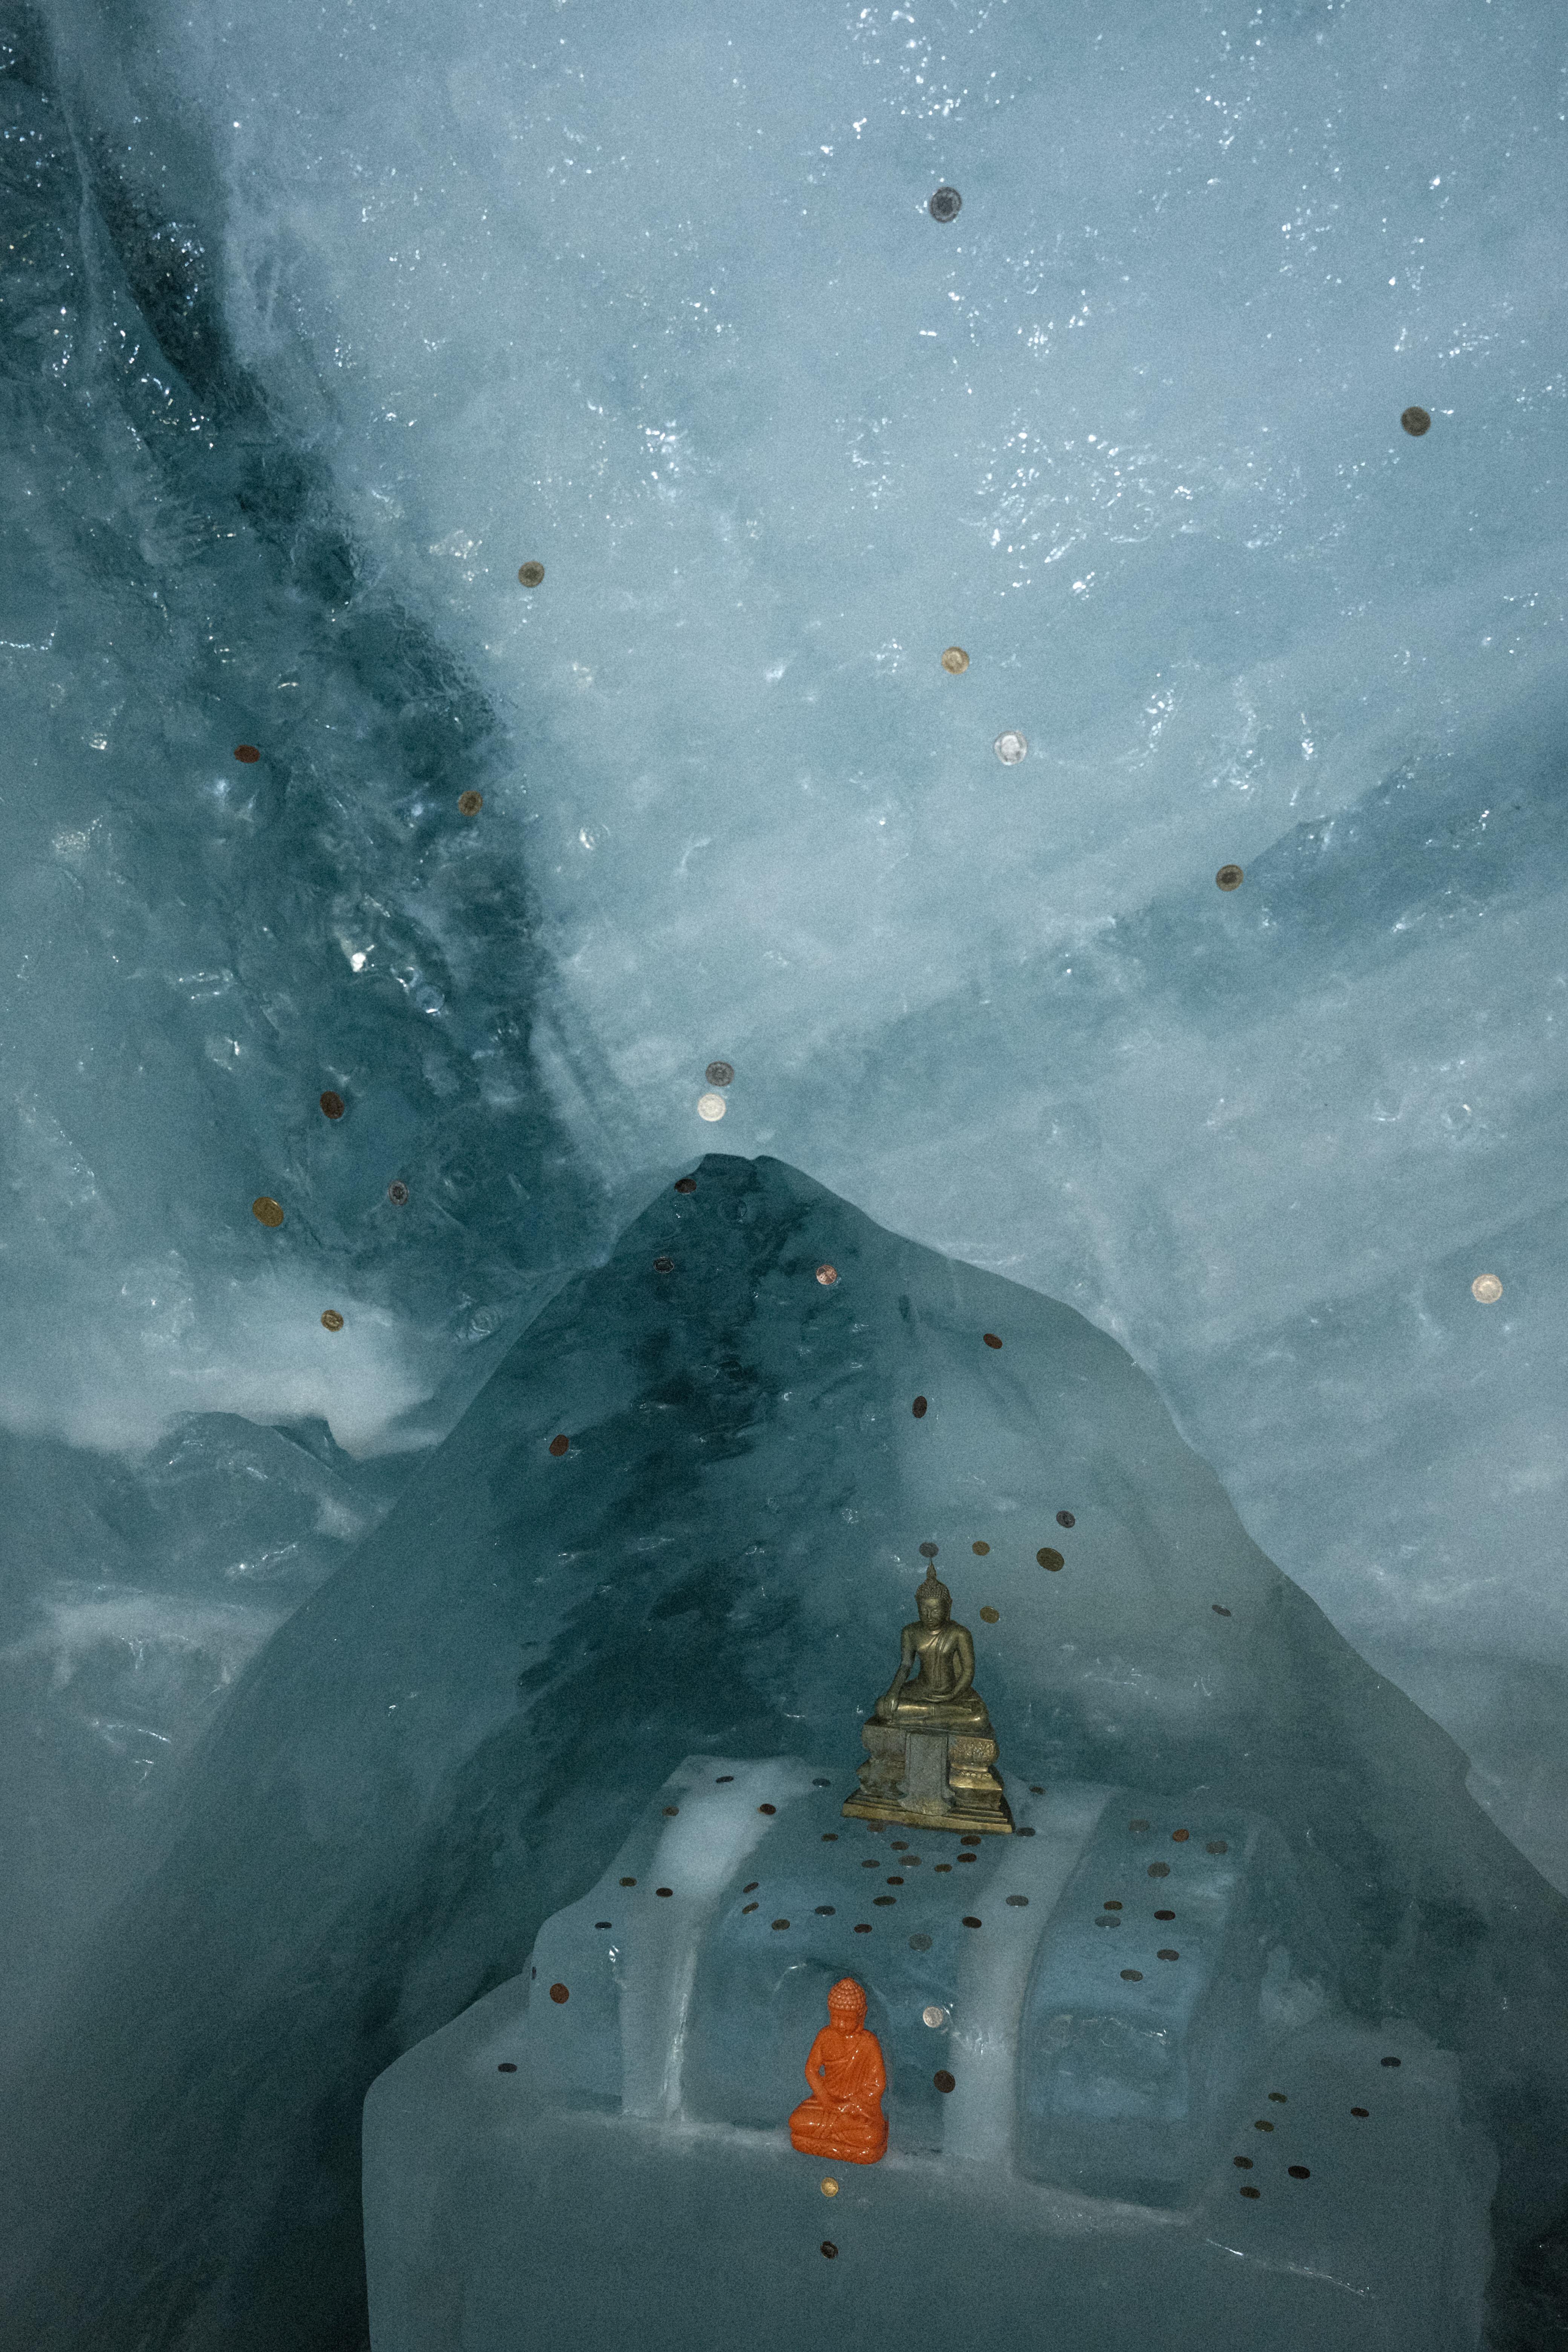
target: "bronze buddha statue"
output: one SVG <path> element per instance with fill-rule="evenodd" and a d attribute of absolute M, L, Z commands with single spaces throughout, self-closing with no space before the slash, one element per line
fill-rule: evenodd
<path fill-rule="evenodd" d="M 918 1621 L 902 1628 L 900 1667 L 861 1732 L 868 1759 L 859 1769 L 860 1792 L 845 1802 L 844 1814 L 921 1827 L 1011 1832 L 1012 1822 L 996 1769 L 997 1748 L 986 1707 L 973 1687 L 974 1649 L 969 1630 L 951 1618 L 951 1594 L 934 1573 L 935 1546 L 922 1547 L 928 1560 L 928 1575 L 917 1591 Z"/>

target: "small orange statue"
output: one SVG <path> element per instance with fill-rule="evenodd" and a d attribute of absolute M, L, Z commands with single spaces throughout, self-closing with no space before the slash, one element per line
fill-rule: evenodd
<path fill-rule="evenodd" d="M 829 2021 L 814 2040 L 804 2071 L 812 2095 L 792 2113 L 789 2131 L 794 2148 L 817 2157 L 861 2164 L 877 2163 L 887 2150 L 888 2126 L 880 2104 L 887 2079 L 879 2042 L 864 2026 L 867 1996 L 858 1981 L 846 1978 L 833 1986 L 827 1996 Z"/>

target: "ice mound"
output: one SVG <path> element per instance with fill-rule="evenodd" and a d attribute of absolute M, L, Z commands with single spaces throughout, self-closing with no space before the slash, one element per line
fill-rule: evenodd
<path fill-rule="evenodd" d="M 5 2196 L 33 2259 L 8 2284 L 8 2325 L 34 2347 L 128 2346 L 163 2327 L 195 2350 L 329 2347 L 360 2323 L 359 2107 L 369 2083 L 413 2044 L 519 1972 L 542 1925 L 595 1887 L 681 1759 L 709 1754 L 850 1775 L 930 1539 L 968 1625 L 1010 1785 L 1095 1784 L 1215 1822 L 1270 1822 L 1334 1954 L 1333 1996 L 1352 2023 L 1453 2054 L 1466 2100 L 1499 2152 L 1497 2310 L 1511 2308 L 1517 2249 L 1560 2201 L 1564 1906 L 1464 1793 L 1464 1756 L 1363 1662 L 1245 1536 L 1214 1473 L 1183 1444 L 1152 1385 L 1116 1344 L 1069 1308 L 898 1238 L 782 1162 L 709 1157 L 688 1194 L 663 1189 L 607 1259 L 555 1296 L 358 1552 L 280 1628 L 234 1695 L 188 1787 L 186 1823 L 63 2003 L 52 2047 L 19 2095 Z"/>

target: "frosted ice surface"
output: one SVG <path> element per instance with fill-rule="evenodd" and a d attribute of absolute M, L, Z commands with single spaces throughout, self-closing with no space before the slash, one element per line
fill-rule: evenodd
<path fill-rule="evenodd" d="M 1469 1785 L 1524 1850 L 1568 1885 L 1562 1448 L 1561 201 L 1555 22 L 1520 0 L 1221 14 L 310 5 L 195 17 L 171 2 L 0 11 L 7 465 L 0 470 L 0 1421 L 10 1434 L 0 1751 L 8 2033 L 42 2020 L 40 2066 L 100 2067 L 59 2179 L 120 2148 L 89 2221 L 59 2191 L 70 2283 L 24 2340 L 184 2329 L 192 2298 L 227 2352 L 247 2323 L 232 2281 L 312 2282 L 268 2304 L 270 2352 L 354 2313 L 343 2136 L 361 2090 L 410 2039 L 512 1970 L 587 1823 L 749 1723 L 755 1753 L 818 1752 L 814 1706 L 849 1734 L 863 1676 L 784 1688 L 774 1611 L 753 1563 L 721 1696 L 664 1717 L 631 1675 L 589 1703 L 605 1595 L 552 1597 L 542 1656 L 584 1720 L 623 1703 L 641 1731 L 593 1792 L 574 1755 L 525 1744 L 455 1819 L 529 1790 L 545 1819 L 524 1898 L 510 1873 L 422 1812 L 512 1722 L 518 1623 L 499 1601 L 487 1647 L 451 1629 L 451 1526 L 483 1520 L 509 1458 L 500 1387 L 420 1560 L 395 1530 L 317 1592 L 504 1359 L 509 1341 L 710 1133 L 701 1073 L 733 1056 L 725 1140 L 742 1155 L 783 1151 L 844 1198 L 952 1257 L 1067 1300 L 1127 1344 L 1299 1594 L 1426 1706 L 1470 1758 Z M 1357 1853 L 1367 1948 L 1436 2019 L 1423 1956 L 1541 1925 L 1484 2032 L 1468 1989 L 1467 2065 L 1493 2032 L 1531 2041 L 1558 1916 L 1511 1878 L 1451 1786 L 1459 1755 L 1334 1650 L 1345 1706 L 1387 1710 L 1402 1790 L 1436 1780 L 1456 1846 L 1375 1803 Z M 1322 1810 L 1248 1729 L 1265 1701 L 1145 1629 L 1132 1593 L 1080 1621 L 1071 1569 L 1062 1596 L 1079 1657 L 1137 1629 L 1136 1664 L 1068 1665 L 1058 1768 L 1109 1782 L 1200 1774 L 1173 1725 L 1245 1746 L 1304 1869 Z M 931 1362 L 877 1358 L 919 1376 L 928 1437 L 967 1428 L 968 1453 L 876 1469 L 817 1391 L 841 1451 L 831 1492 L 780 1474 L 799 1432 L 723 1421 L 769 1474 L 725 1489 L 706 1558 L 732 1562 L 784 1490 L 841 1577 L 843 1535 L 1011 1498 L 1047 1515 L 1029 1442 L 1015 1462 Z M 540 1324 L 540 1423 L 578 1433 L 601 1398 L 572 1325 Z M 1502 2137 L 1510 2263 L 1562 2187 L 1526 2124 Z M 647 1525 L 650 1475 L 627 1456 L 625 1557 L 664 1599 L 691 1528 Z M 715 1455 L 678 1380 L 673 1396 L 637 1355 L 626 1391 L 707 1470 Z M 530 1472 L 492 1544 L 549 1586 Z M 1140 1556 L 1192 1563 L 1181 1512 L 1152 1506 Z M 811 1586 L 852 1648 L 866 1634 L 859 1584 Z M 1063 1660 L 1026 1651 L 1011 1697 L 1040 1710 Z M 210 2005 L 180 1965 L 189 1931 L 226 1992 Z M 321 2084 L 338 2099 L 302 2153 L 290 2136 Z M 447 1627 L 451 1686 L 431 1702 L 430 1626 Z M 229 2183 L 223 2221 L 184 2184 Z M 577 1525 L 560 1549 L 588 1558 L 605 1531 Z"/>
<path fill-rule="evenodd" d="M 1473 2345 L 1489 2258 L 1486 2212 L 1496 2166 L 1463 2105 L 1458 2065 L 1405 2026 L 1377 2037 L 1338 2010 L 1329 1948 L 1268 1826 L 1202 1807 L 1200 1836 L 1171 1843 L 1169 1806 L 1131 1792 L 1062 1782 L 1040 1797 L 1011 1781 L 1020 1834 L 984 1840 L 966 1876 L 931 1869 L 963 1851 L 952 1832 L 889 1832 L 842 1816 L 845 1770 L 705 1755 L 673 1773 L 593 1889 L 542 1927 L 526 1970 L 381 2077 L 365 2106 L 366 2244 L 375 2352 L 510 2352 L 535 2343 L 796 2343 L 812 2322 L 847 2338 L 891 2327 L 916 2346 L 950 2344 L 970 2296 L 991 2331 L 1024 2330 L 1041 2307 L 1081 2346 L 1124 2342 L 1134 2296 L 1158 2294 L 1163 2341 L 1381 2347 Z M 846 1972 L 862 1981 L 888 2072 L 889 2156 L 872 2170 L 793 2151 L 785 2127 L 830 1983 Z M 1112 1933 L 1095 1916 L 1110 1886 L 1123 1916 Z M 848 2269 L 826 2278 L 821 2232 Z M 1168 1876 L 1151 1882 L 1149 1853 L 1172 1855 Z M 1181 1925 L 1156 1926 L 1155 1898 Z"/>

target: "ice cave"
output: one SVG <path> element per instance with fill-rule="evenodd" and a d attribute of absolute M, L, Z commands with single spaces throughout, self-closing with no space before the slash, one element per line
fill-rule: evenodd
<path fill-rule="evenodd" d="M 0 0 L 4 317 L 0 1523 L 0 2347 L 5 2352 L 1557 2352 L 1568 2344 L 1568 1390 L 1564 207 L 1568 16 L 1547 0 Z"/>

